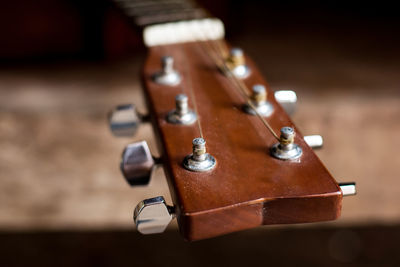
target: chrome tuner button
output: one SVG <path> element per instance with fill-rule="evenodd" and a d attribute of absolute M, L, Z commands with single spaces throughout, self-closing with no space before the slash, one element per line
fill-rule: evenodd
<path fill-rule="evenodd" d="M 138 113 L 135 106 L 131 104 L 127 104 L 123 105 L 119 105 L 110 112 L 108 117 L 109 119 L 109 125 L 112 132 L 114 136 L 121 137 L 130 137 L 134 135 L 137 131 L 140 125 L 140 123 L 146 119 L 144 116 Z"/>
<path fill-rule="evenodd" d="M 238 48 L 235 48 L 231 49 L 230 54 L 227 60 L 227 64 L 229 68 L 234 76 L 240 79 L 243 79 L 249 76 L 250 72 L 250 71 L 249 67 L 245 64 L 245 59 L 244 54 L 242 49 Z"/>
<path fill-rule="evenodd" d="M 126 180 L 131 186 L 142 185 L 147 185 L 151 177 L 152 172 L 155 165 L 155 161 L 152 156 L 146 141 L 143 141 L 130 144 L 125 148 L 122 155 L 122 159 L 120 167 L 123 174 Z"/>
<path fill-rule="evenodd" d="M 174 212 L 174 208 L 166 205 L 164 198 L 162 196 L 158 196 L 158 197 L 147 199 L 140 202 L 135 208 L 133 218 L 137 229 L 140 233 L 145 234 L 153 234 L 160 233 L 164 232 L 167 227 L 171 221 L 175 216 Z"/>
<path fill-rule="evenodd" d="M 168 113 L 167 117 L 167 121 L 170 123 L 175 124 L 190 125 L 194 123 L 197 119 L 197 116 L 195 112 L 188 107 L 188 97 L 184 94 L 178 94 L 175 98 L 176 109 Z"/>
<path fill-rule="evenodd" d="M 295 133 L 293 128 L 289 127 L 284 127 L 281 130 L 280 142 L 272 146 L 270 150 L 272 155 L 276 158 L 283 160 L 289 160 L 298 159 L 302 154 L 302 149 L 296 144 L 294 142 Z"/>
<path fill-rule="evenodd" d="M 348 182 L 346 183 L 339 183 L 339 186 L 342 192 L 343 196 L 349 196 L 356 195 L 356 183 L 354 182 Z"/>
<path fill-rule="evenodd" d="M 267 92 L 265 86 L 264 86 L 260 84 L 255 84 L 252 89 L 251 104 L 247 103 L 243 106 L 244 111 L 249 114 L 253 115 L 257 115 L 256 111 L 262 116 L 268 117 L 269 116 L 273 113 L 274 109 L 271 103 L 267 101 Z"/>
<path fill-rule="evenodd" d="M 216 161 L 214 157 L 206 152 L 206 146 L 205 148 L 206 141 L 202 138 L 195 138 L 192 143 L 193 145 L 193 153 L 185 157 L 184 162 L 183 160 L 183 165 L 187 170 L 197 172 L 203 172 L 212 170 L 216 165 Z"/>
<path fill-rule="evenodd" d="M 308 136 L 304 136 L 304 140 L 311 148 L 315 149 L 322 148 L 323 144 L 323 139 L 321 135 L 310 135 Z"/>
<path fill-rule="evenodd" d="M 276 101 L 281 104 L 281 105 L 286 112 L 286 113 L 290 115 L 294 114 L 295 110 L 296 110 L 297 96 L 295 92 L 290 90 L 279 90 L 281 91 L 276 91 L 274 94 Z"/>
<path fill-rule="evenodd" d="M 161 85 L 174 86 L 178 85 L 181 81 L 181 77 L 178 71 L 176 71 L 173 67 L 173 62 L 174 62 L 173 58 L 169 56 L 166 56 L 161 58 L 161 71 L 160 71 L 153 75 L 153 81 Z"/>

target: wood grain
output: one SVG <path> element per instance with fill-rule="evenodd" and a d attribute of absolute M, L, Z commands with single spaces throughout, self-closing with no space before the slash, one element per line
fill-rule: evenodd
<path fill-rule="evenodd" d="M 150 110 L 152 114 L 154 127 L 159 138 L 166 173 L 174 203 L 177 209 L 177 216 L 181 231 L 186 240 L 195 240 L 212 237 L 265 224 L 298 223 L 322 221 L 336 219 L 340 215 L 342 196 L 340 189 L 335 181 L 311 149 L 307 146 L 298 130 L 294 141 L 303 148 L 303 154 L 299 161 L 282 161 L 269 156 L 269 147 L 276 143 L 276 139 L 266 130 L 258 118 L 242 112 L 241 107 L 243 101 L 232 86 L 231 82 L 218 71 L 199 43 L 182 44 L 151 48 L 144 69 L 144 85 Z M 204 173 L 190 172 L 182 167 L 182 159 L 191 152 L 191 140 L 200 135 L 196 125 L 186 126 L 168 124 L 165 119 L 166 114 L 174 108 L 174 96 L 183 91 L 190 95 L 187 86 L 191 83 L 196 97 L 200 119 L 209 152 L 217 159 L 217 166 L 214 170 Z M 268 85 L 259 73 L 255 65 L 248 59 L 252 74 L 244 81 L 249 88 L 256 83 L 266 85 L 269 91 L 268 100 L 273 104 L 275 111 L 268 121 L 277 133 L 282 126 L 295 126 L 274 99 Z M 174 56 L 176 67 L 183 76 L 183 82 L 175 87 L 160 86 L 152 81 L 151 76 L 160 69 L 160 58 L 166 55 Z"/>

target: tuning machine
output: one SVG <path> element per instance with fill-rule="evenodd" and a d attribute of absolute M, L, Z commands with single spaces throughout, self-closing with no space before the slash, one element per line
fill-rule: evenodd
<path fill-rule="evenodd" d="M 277 158 L 283 160 L 291 160 L 299 158 L 303 154 L 302 150 L 299 145 L 294 143 L 294 139 L 295 133 L 293 127 L 282 127 L 281 130 L 281 134 L 279 142 L 273 146 L 272 145 L 271 151 L 272 155 Z M 318 135 L 310 135 L 308 136 L 304 136 L 304 141 L 312 148 L 321 148 L 323 145 L 323 140 L 322 136 Z"/>
<path fill-rule="evenodd" d="M 197 115 L 194 111 L 189 108 L 188 103 L 188 97 L 184 94 L 178 94 L 175 98 L 176 109 L 173 110 L 168 113 L 167 118 L 166 118 L 169 123 L 175 124 L 186 125 L 190 125 L 194 123 L 197 119 Z"/>
<path fill-rule="evenodd" d="M 141 141 L 130 144 L 124 149 L 120 166 L 122 172 L 127 182 L 132 186 L 143 185 L 147 185 L 149 182 L 153 171 L 156 165 L 161 163 L 161 160 L 152 156 L 149 148 L 146 141 Z"/>
<path fill-rule="evenodd" d="M 149 121 L 149 116 L 141 114 L 137 110 L 135 105 L 131 104 L 125 104 L 123 105 L 119 105 L 110 112 L 108 117 L 110 129 L 114 136 L 121 137 L 129 137 L 134 136 L 138 129 L 141 123 Z"/>
<path fill-rule="evenodd" d="M 155 83 L 162 85 L 171 86 L 175 86 L 179 84 L 181 82 L 182 78 L 180 74 L 177 70 L 175 70 L 173 66 L 174 62 L 174 58 L 170 56 L 165 56 L 161 58 L 161 70 L 154 74 L 152 78 Z"/>
<path fill-rule="evenodd" d="M 135 207 L 133 218 L 138 231 L 143 234 L 153 234 L 160 233 L 164 232 L 166 228 L 175 216 L 175 210 L 173 206 L 168 206 L 162 196 L 152 198 L 143 200 Z"/>
<path fill-rule="evenodd" d="M 230 51 L 229 57 L 227 59 L 227 64 L 232 73 L 236 78 L 243 79 L 247 78 L 250 74 L 250 68 L 246 65 L 245 58 L 244 54 L 242 49 L 238 48 L 232 48 Z"/>
<path fill-rule="evenodd" d="M 304 136 L 304 140 L 307 144 L 309 146 L 314 149 L 318 149 L 323 147 L 323 137 L 320 135 L 307 135 L 309 136 Z"/>
<path fill-rule="evenodd" d="M 344 183 L 339 183 L 339 186 L 342 192 L 342 195 L 345 196 L 352 196 L 357 194 L 356 187 L 356 183 L 354 182 L 346 182 Z"/>
<path fill-rule="evenodd" d="M 261 114 L 259 115 L 267 117 L 269 116 L 273 113 L 274 109 L 272 105 L 267 99 L 267 92 L 266 87 L 260 84 L 257 84 L 252 87 L 252 93 L 250 103 L 246 103 L 243 107 L 244 111 L 249 114 L 254 115 Z"/>
<path fill-rule="evenodd" d="M 148 146 L 146 141 L 141 141 L 135 143 L 129 144 L 125 149 L 122 155 L 121 170 L 126 180 L 131 186 L 144 185 L 148 184 L 156 165 L 160 163 L 160 159 L 153 157 Z M 174 210 L 174 206 L 168 206 L 162 196 L 143 200 L 135 207 L 133 218 L 138 231 L 143 234 L 149 234 L 162 233 L 175 216 Z"/>
<path fill-rule="evenodd" d="M 287 114 L 292 115 L 293 115 L 296 109 L 297 100 L 297 96 L 295 92 L 291 90 L 278 90 L 280 91 L 275 91 L 274 96 L 277 102 L 280 103 L 283 108 L 286 112 Z M 304 140 L 311 148 L 315 149 L 322 148 L 323 144 L 323 139 L 321 135 L 307 135 L 309 136 L 304 136 Z"/>

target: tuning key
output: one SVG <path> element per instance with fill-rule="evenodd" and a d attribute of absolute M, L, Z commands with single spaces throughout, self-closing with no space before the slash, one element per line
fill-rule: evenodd
<path fill-rule="evenodd" d="M 304 136 L 304 140 L 311 148 L 315 149 L 322 148 L 323 146 L 323 139 L 321 135 L 310 135 L 308 136 Z"/>
<path fill-rule="evenodd" d="M 147 185 L 150 179 L 155 165 L 160 162 L 160 160 L 152 156 L 146 141 L 140 141 L 128 145 L 124 150 L 122 155 L 122 159 L 120 167 L 123 174 L 126 180 L 131 186 L 142 185 Z"/>
<path fill-rule="evenodd" d="M 296 110 L 297 96 L 295 92 L 291 90 L 278 90 L 280 91 L 275 91 L 274 95 L 277 102 L 279 102 L 285 111 L 290 115 L 292 115 L 295 111 Z"/>
<path fill-rule="evenodd" d="M 142 122 L 148 121 L 148 116 L 143 115 L 138 112 L 134 104 L 125 104 L 124 105 L 120 105 L 113 109 L 109 114 L 109 125 L 112 132 L 114 136 L 121 137 L 130 137 L 134 135 L 137 131 L 140 124 Z"/>
<path fill-rule="evenodd" d="M 143 234 L 153 234 L 160 233 L 164 232 L 166 228 L 175 216 L 174 207 L 168 206 L 162 196 L 158 196 L 153 198 L 147 199 L 140 202 L 135 208 L 133 217 L 138 231 Z"/>
<path fill-rule="evenodd" d="M 339 183 L 339 186 L 342 192 L 343 196 L 349 196 L 356 195 L 356 183 L 354 182 L 347 182 L 345 183 Z"/>

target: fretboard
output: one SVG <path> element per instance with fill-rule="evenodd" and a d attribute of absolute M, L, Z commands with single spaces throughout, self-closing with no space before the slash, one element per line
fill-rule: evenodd
<path fill-rule="evenodd" d="M 209 17 L 208 13 L 202 8 L 198 6 L 198 4 L 191 0 L 114 0 L 115 3 L 124 11 L 126 15 L 133 19 L 135 25 L 142 27 L 150 25 L 178 21 L 199 19 Z"/>

